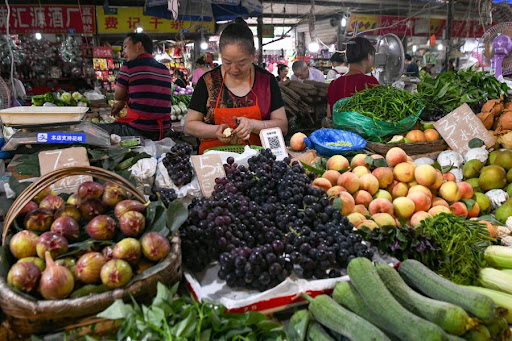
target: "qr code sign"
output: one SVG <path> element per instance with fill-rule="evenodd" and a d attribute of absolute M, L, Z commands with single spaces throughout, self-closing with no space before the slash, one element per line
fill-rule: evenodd
<path fill-rule="evenodd" d="M 269 138 L 268 136 L 268 141 L 270 149 L 278 149 L 282 146 L 280 146 L 280 141 L 278 136 L 270 136 Z"/>

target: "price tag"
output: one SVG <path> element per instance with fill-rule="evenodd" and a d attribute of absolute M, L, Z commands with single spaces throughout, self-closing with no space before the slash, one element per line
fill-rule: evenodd
<path fill-rule="evenodd" d="M 285 144 L 282 132 L 280 128 L 267 128 L 269 129 L 264 129 L 260 131 L 260 139 L 262 143 L 262 147 L 266 149 L 271 149 L 272 153 L 276 156 L 276 160 L 281 161 L 288 156 L 288 153 Z"/>
<path fill-rule="evenodd" d="M 488 148 L 494 145 L 497 139 L 489 133 L 480 120 L 473 112 L 467 104 L 463 104 L 446 116 L 434 123 L 434 126 L 439 133 L 451 148 L 457 152 L 464 153 L 470 149 L 468 143 L 474 138 L 478 138 L 482 140 Z"/>
<path fill-rule="evenodd" d="M 214 189 L 215 183 L 215 178 L 221 178 L 226 176 L 222 163 L 220 156 L 216 154 L 208 154 L 206 155 L 197 155 L 191 156 L 191 160 L 197 176 L 200 185 L 201 191 L 204 197 L 210 197 Z"/>
<path fill-rule="evenodd" d="M 90 166 L 86 149 L 83 147 L 75 147 L 71 148 L 45 151 L 39 153 L 38 157 L 39 157 L 40 170 L 41 176 L 50 173 L 50 172 L 64 167 L 81 166 Z M 58 193 L 74 193 L 83 182 L 93 180 L 91 176 L 79 175 L 75 176 L 70 176 L 58 181 L 51 186 Z"/>

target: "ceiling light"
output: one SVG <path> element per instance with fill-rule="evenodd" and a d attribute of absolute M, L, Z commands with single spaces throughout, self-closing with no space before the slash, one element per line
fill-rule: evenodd
<path fill-rule="evenodd" d="M 201 50 L 207 50 L 208 48 L 208 43 L 206 41 L 202 41 L 200 45 Z"/>
<path fill-rule="evenodd" d="M 320 47 L 318 42 L 314 41 L 313 41 L 308 45 L 308 49 L 310 53 L 316 53 L 318 52 Z"/>
<path fill-rule="evenodd" d="M 38 32 L 36 34 L 35 32 L 35 37 L 37 40 L 41 40 L 42 38 L 42 34 Z"/>
<path fill-rule="evenodd" d="M 136 33 L 142 33 L 143 32 L 143 28 L 141 27 L 137 27 L 136 29 Z"/>
<path fill-rule="evenodd" d="M 416 53 L 417 49 L 417 47 L 418 46 L 414 45 L 412 47 L 412 52 L 415 53 Z"/>
<path fill-rule="evenodd" d="M 344 16 L 341 20 L 341 25 L 342 27 L 346 27 L 347 23 L 347 20 Z"/>
<path fill-rule="evenodd" d="M 440 43 L 437 47 L 437 48 L 440 52 L 443 48 L 443 45 L 441 44 Z"/>

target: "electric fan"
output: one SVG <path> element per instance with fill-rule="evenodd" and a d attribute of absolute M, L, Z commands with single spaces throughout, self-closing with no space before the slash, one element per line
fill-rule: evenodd
<path fill-rule="evenodd" d="M 509 53 L 512 52 L 512 22 L 503 22 L 489 28 L 479 40 L 478 51 L 483 57 L 484 63 L 491 66 L 495 71 L 496 78 L 507 75 L 512 74 L 512 55 Z"/>
<path fill-rule="evenodd" d="M 384 84 L 391 84 L 396 81 L 401 77 L 404 67 L 404 62 L 405 58 L 403 46 L 401 41 L 395 34 L 386 34 L 378 39 L 376 48 L 375 61 L 375 66 L 377 69 L 379 76 L 379 83 Z"/>

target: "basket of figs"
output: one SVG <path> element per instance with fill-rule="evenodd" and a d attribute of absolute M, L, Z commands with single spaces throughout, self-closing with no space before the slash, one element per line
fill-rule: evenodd
<path fill-rule="evenodd" d="M 171 284 L 181 279 L 181 257 L 180 240 L 174 233 L 187 218 L 187 209 L 181 201 L 175 201 L 167 208 L 159 201 L 148 202 L 129 181 L 118 175 L 97 167 L 68 167 L 46 174 L 31 184 L 18 196 L 5 216 L 0 253 L 0 306 L 6 317 L 8 328 L 19 335 L 40 334 L 59 331 L 94 316 L 108 307 L 117 299 L 146 301 L 155 295 L 157 283 Z M 56 194 L 51 188 L 54 183 L 67 177 L 82 175 L 94 181 L 83 181 L 74 194 Z"/>

